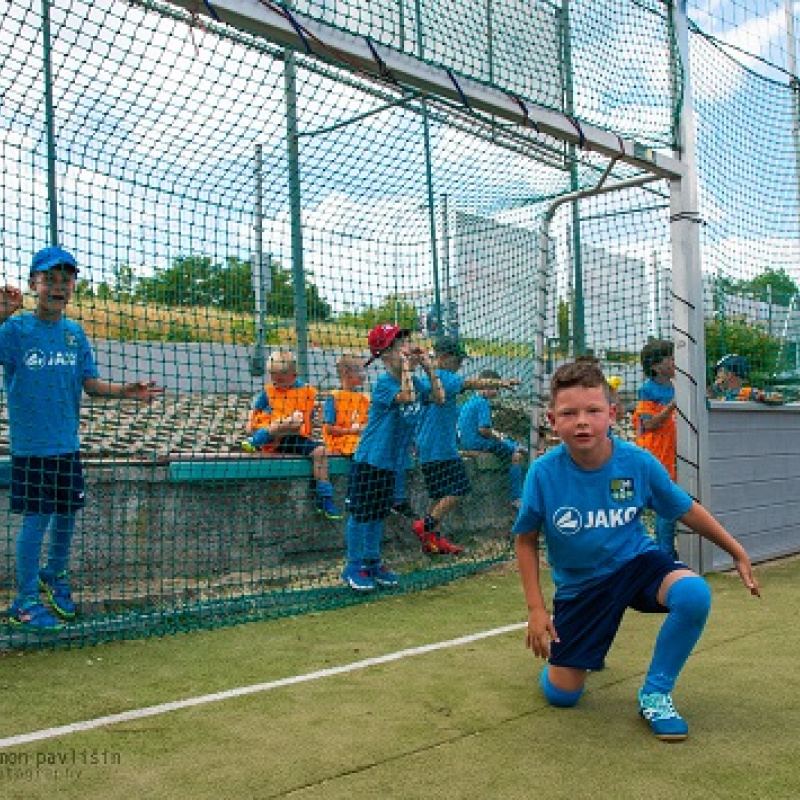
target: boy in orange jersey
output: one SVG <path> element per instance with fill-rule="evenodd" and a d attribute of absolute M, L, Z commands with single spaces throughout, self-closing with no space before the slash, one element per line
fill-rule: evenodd
<path fill-rule="evenodd" d="M 633 417 L 635 443 L 655 456 L 666 469 L 672 482 L 676 480 L 677 440 L 675 389 L 672 381 L 675 372 L 674 355 L 674 345 L 671 341 L 655 339 L 647 343 L 641 351 L 641 363 L 647 379 L 639 391 L 638 401 Z M 656 540 L 660 549 L 672 557 L 677 558 L 675 546 L 675 521 L 657 516 L 655 528 Z"/>
<path fill-rule="evenodd" d="M 370 400 L 369 395 L 361 391 L 365 378 L 365 372 L 362 361 L 352 354 L 345 354 L 338 359 L 337 366 L 341 388 L 332 391 L 323 406 L 323 440 L 328 452 L 349 456 L 355 452 L 361 431 L 366 424 Z"/>
<path fill-rule="evenodd" d="M 318 512 L 329 519 L 342 519 L 333 502 L 333 489 L 328 473 L 327 452 L 324 444 L 311 438 L 311 429 L 318 391 L 298 379 L 295 356 L 291 351 L 274 351 L 269 360 L 269 373 L 270 381 L 256 397 L 251 410 L 247 427 L 248 438 L 242 442 L 242 449 L 250 453 L 258 451 L 305 456 L 311 457 L 317 493 L 316 507 Z"/>

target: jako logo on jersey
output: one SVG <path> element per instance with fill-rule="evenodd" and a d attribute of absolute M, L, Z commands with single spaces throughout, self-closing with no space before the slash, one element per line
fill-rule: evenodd
<path fill-rule="evenodd" d="M 606 528 L 615 528 L 629 523 L 635 519 L 639 510 L 635 505 L 627 508 L 617 509 L 603 509 L 586 511 L 585 525 L 581 513 L 573 507 L 562 507 L 556 510 L 553 516 L 553 524 L 560 533 L 566 536 L 575 535 L 583 529 Z"/>
<path fill-rule="evenodd" d="M 582 517 L 579 511 L 572 507 L 562 507 L 557 509 L 553 516 L 553 525 L 564 535 L 573 535 L 581 530 L 583 526 Z"/>
<path fill-rule="evenodd" d="M 72 352 L 61 352 L 57 351 L 46 355 L 41 349 L 32 349 L 27 351 L 24 357 L 24 365 L 30 369 L 39 369 L 50 366 L 63 366 L 74 367 L 77 363 L 77 354 Z"/>

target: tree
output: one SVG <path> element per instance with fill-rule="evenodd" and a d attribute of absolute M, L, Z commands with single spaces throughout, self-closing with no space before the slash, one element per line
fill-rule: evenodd
<path fill-rule="evenodd" d="M 751 367 L 751 379 L 754 385 L 766 385 L 771 375 L 793 368 L 793 348 L 781 348 L 781 340 L 769 335 L 760 328 L 740 321 L 720 320 L 706 320 L 705 331 L 707 360 L 710 374 L 713 369 L 713 365 L 726 354 L 736 354 L 746 357 Z"/>
<path fill-rule="evenodd" d="M 414 331 L 418 329 L 419 320 L 417 311 L 414 305 L 406 300 L 400 295 L 390 294 L 376 307 L 370 306 L 359 312 L 346 312 L 338 316 L 339 322 L 361 328 L 371 328 L 381 323 L 395 323 L 400 327 Z"/>
<path fill-rule="evenodd" d="M 82 298 L 90 298 L 94 297 L 94 291 L 91 282 L 84 278 L 81 278 L 77 280 L 74 292 L 75 297 L 79 299 Z"/>
<path fill-rule="evenodd" d="M 570 305 L 565 299 L 559 299 L 557 311 L 557 328 L 560 352 L 565 355 L 569 352 L 570 338 Z"/>
<path fill-rule="evenodd" d="M 768 269 L 746 283 L 751 294 L 758 299 L 765 302 L 771 302 L 777 305 L 788 306 L 791 301 L 791 297 L 798 293 L 798 287 L 789 275 L 782 269 Z"/>
<path fill-rule="evenodd" d="M 224 264 L 217 264 L 208 256 L 184 256 L 175 259 L 171 267 L 158 270 L 151 276 L 137 279 L 134 296 L 141 301 L 181 307 L 211 307 L 246 313 L 254 313 L 255 299 L 252 282 L 252 266 L 250 261 L 231 256 L 227 257 Z M 267 314 L 290 318 L 294 316 L 294 292 L 290 273 L 273 261 L 268 266 L 271 277 L 271 290 L 267 298 Z M 313 282 L 307 281 L 305 289 L 307 313 L 310 318 L 322 320 L 329 318 L 331 311 L 329 304 L 323 299 Z"/>
<path fill-rule="evenodd" d="M 798 286 L 783 268 L 777 269 L 768 268 L 758 275 L 751 279 L 737 280 L 725 277 L 718 278 L 716 288 L 718 294 L 732 294 L 750 297 L 763 302 L 770 302 L 776 305 L 786 306 L 790 304 L 792 296 L 798 293 Z"/>

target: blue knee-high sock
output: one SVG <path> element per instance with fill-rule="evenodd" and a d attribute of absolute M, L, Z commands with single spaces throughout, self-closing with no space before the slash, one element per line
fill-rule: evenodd
<path fill-rule="evenodd" d="M 522 466 L 519 464 L 514 464 L 512 463 L 509 469 L 510 490 L 511 500 L 514 501 L 520 499 L 522 495 L 522 487 L 523 483 L 522 476 Z"/>
<path fill-rule="evenodd" d="M 346 560 L 348 568 L 352 567 L 358 569 L 362 566 L 365 558 L 365 547 L 367 537 L 371 523 L 367 522 L 357 522 L 351 515 L 347 520 L 345 526 Z"/>
<path fill-rule="evenodd" d="M 669 612 L 657 638 L 651 663 L 646 676 L 643 688 L 644 693 L 669 693 L 673 689 L 679 674 L 701 635 L 711 606 L 711 592 L 705 580 L 698 576 L 679 578 L 668 590 L 665 602 Z"/>
<path fill-rule="evenodd" d="M 364 560 L 368 562 L 380 562 L 381 543 L 383 532 L 383 520 L 375 520 L 365 524 L 369 526 L 366 533 L 364 551 Z"/>
<path fill-rule="evenodd" d="M 67 570 L 70 552 L 70 548 L 76 520 L 75 515 L 61 514 L 54 514 L 53 523 L 51 530 L 46 571 L 52 578 Z"/>
<path fill-rule="evenodd" d="M 333 498 L 333 488 L 332 484 L 328 481 L 318 480 L 316 484 L 316 491 L 319 498 L 327 497 L 328 498 Z"/>
<path fill-rule="evenodd" d="M 23 523 L 16 542 L 17 568 L 17 583 L 20 596 L 29 599 L 38 599 L 39 562 L 44 535 L 52 515 L 26 514 L 23 518 Z"/>
<path fill-rule="evenodd" d="M 571 691 L 559 689 L 550 682 L 548 672 L 548 665 L 545 665 L 540 675 L 540 686 L 546 699 L 549 704 L 558 707 L 566 708 L 575 706 L 578 702 L 583 692 L 583 687 L 577 690 Z"/>

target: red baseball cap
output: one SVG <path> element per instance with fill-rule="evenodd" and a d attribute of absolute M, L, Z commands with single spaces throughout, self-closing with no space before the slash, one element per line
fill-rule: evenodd
<path fill-rule="evenodd" d="M 412 334 L 410 330 L 401 328 L 395 325 L 386 323 L 378 325 L 371 330 L 368 335 L 368 345 L 372 355 L 365 364 L 365 366 L 370 364 L 376 359 L 380 357 L 393 343 L 399 336 L 408 337 Z"/>

